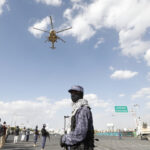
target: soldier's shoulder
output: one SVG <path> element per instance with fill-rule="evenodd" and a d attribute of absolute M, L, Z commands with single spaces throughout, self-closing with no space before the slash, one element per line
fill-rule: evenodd
<path fill-rule="evenodd" d="M 81 111 L 85 113 L 87 113 L 91 112 L 91 108 L 89 106 L 85 105 L 84 107 L 83 105 Z"/>

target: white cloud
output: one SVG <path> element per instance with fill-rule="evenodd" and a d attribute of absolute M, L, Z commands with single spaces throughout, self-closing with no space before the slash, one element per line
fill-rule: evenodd
<path fill-rule="evenodd" d="M 127 79 L 132 78 L 138 74 L 138 72 L 134 72 L 127 70 L 118 70 L 114 72 L 110 77 L 113 79 Z"/>
<path fill-rule="evenodd" d="M 104 38 L 98 38 L 98 40 L 96 44 L 95 43 L 94 48 L 98 48 L 99 45 L 103 43 L 104 43 Z"/>
<path fill-rule="evenodd" d="M 68 32 L 64 34 L 69 34 L 73 36 L 74 37 L 76 37 L 78 42 L 82 42 L 89 39 L 93 36 L 100 30 L 103 28 L 110 28 L 114 29 L 118 32 L 119 38 L 119 42 L 122 53 L 127 56 L 139 57 L 143 57 L 143 56 L 150 46 L 150 42 L 148 41 L 144 41 L 143 39 L 143 35 L 147 32 L 147 28 L 150 27 L 150 16 L 149 18 L 150 10 L 150 4 L 149 0 L 119 0 L 121 1 L 115 0 L 95 0 L 90 3 L 83 2 L 76 4 L 78 3 L 73 3 L 73 4 L 72 8 L 67 8 L 65 12 L 64 13 L 64 17 L 67 18 L 69 26 L 70 26 L 74 27 Z"/>
<path fill-rule="evenodd" d="M 150 48 L 146 53 L 144 57 L 147 62 L 147 65 L 150 66 Z"/>
<path fill-rule="evenodd" d="M 23 125 L 27 127 L 35 127 L 35 125 L 39 125 L 39 130 L 44 122 L 47 124 L 48 128 L 61 129 L 63 128 L 64 124 L 64 115 L 70 115 L 71 113 L 71 100 L 69 99 L 64 99 L 57 101 L 52 100 L 44 96 L 42 96 L 36 98 L 32 100 L 22 100 L 4 101 L 0 100 L 0 116 L 3 122 L 5 120 L 8 124 L 15 125 L 13 124 L 19 125 Z M 111 100 L 103 100 L 99 98 L 96 94 L 86 94 L 85 97 L 88 101 L 92 109 L 93 118 L 94 122 L 94 126 L 96 129 L 100 129 L 105 128 L 106 130 L 106 125 L 112 118 L 111 114 L 114 112 L 114 105 Z M 126 122 L 122 124 L 119 122 L 118 124 L 118 117 L 116 117 L 117 120 L 115 125 L 118 127 L 125 127 L 123 126 L 129 127 L 132 125 Z M 120 116 L 121 123 L 123 119 Z"/>
<path fill-rule="evenodd" d="M 110 104 L 110 103 L 105 101 L 98 98 L 96 94 L 88 94 L 83 97 L 86 99 L 87 99 L 91 107 L 96 107 L 107 108 Z"/>
<path fill-rule="evenodd" d="M 71 16 L 72 10 L 68 8 L 69 9 L 66 9 L 63 15 L 64 17 L 70 20 L 72 19 L 72 14 Z"/>
<path fill-rule="evenodd" d="M 71 0 L 71 2 L 75 3 L 80 2 L 82 1 L 80 0 Z"/>
<path fill-rule="evenodd" d="M 34 29 L 33 27 L 44 30 L 47 30 L 49 23 L 50 25 L 50 19 L 48 15 L 47 17 L 46 17 L 43 19 L 39 21 L 35 21 L 37 22 L 35 23 L 31 26 L 28 28 L 28 31 L 36 37 L 39 38 L 43 35 L 44 32 Z"/>
<path fill-rule="evenodd" d="M 68 23 L 69 25 L 64 24 L 67 26 L 72 26 L 72 29 L 67 32 L 64 33 L 64 35 L 70 34 L 74 37 L 76 37 L 78 42 L 83 42 L 83 41 L 91 38 L 96 32 L 97 31 L 95 31 L 91 28 L 87 22 L 88 19 L 85 16 L 84 18 L 84 13 L 82 17 L 82 15 L 77 15 L 79 16 L 74 17 L 74 12 L 78 11 L 77 12 L 77 14 L 80 13 L 82 13 L 85 8 L 85 6 L 83 5 L 77 4 L 75 3 L 72 8 L 73 9 L 67 8 L 64 13 L 64 17 L 68 19 Z"/>
<path fill-rule="evenodd" d="M 119 94 L 120 99 L 121 98 L 125 96 L 125 94 Z"/>
<path fill-rule="evenodd" d="M 54 118 L 56 113 L 67 107 L 71 106 L 71 104 L 70 100 L 66 99 L 61 100 L 53 103 L 50 103 L 49 99 L 45 97 L 38 97 L 37 100 L 29 100 L 31 101 L 23 100 L 19 100 L 8 102 L 0 101 L 0 116 L 4 118 L 5 120 L 9 121 L 9 123 L 13 121 L 13 125 L 15 121 L 16 122 L 19 124 L 23 123 L 26 124 L 26 121 L 29 121 L 32 126 L 36 124 L 37 123 L 42 124 L 45 122 L 50 122 L 51 119 Z"/>
<path fill-rule="evenodd" d="M 150 103 L 149 101 L 146 105 L 149 109 L 150 107 Z M 149 117 L 150 117 L 150 116 L 149 115 Z"/>
<path fill-rule="evenodd" d="M 36 100 L 39 101 L 44 101 L 42 102 L 46 101 L 50 101 L 50 99 L 48 99 L 48 98 L 44 96 L 39 96 L 41 97 L 37 97 Z"/>
<path fill-rule="evenodd" d="M 34 0 L 38 3 L 40 3 L 40 2 L 47 5 L 58 6 L 60 6 L 62 2 L 62 0 Z"/>
<path fill-rule="evenodd" d="M 63 127 L 63 118 L 65 114 L 70 115 L 71 111 L 71 100 L 69 99 L 64 99 L 57 101 L 53 101 L 53 102 L 48 98 L 44 96 L 41 96 L 36 98 L 33 100 L 15 100 L 6 102 L 4 101 L 0 101 L 0 118 L 1 116 L 2 120 L 6 120 L 10 125 L 12 122 L 12 125 L 16 124 L 17 125 L 23 124 L 26 126 L 34 127 L 37 124 L 41 127 L 43 123 L 46 123 L 51 125 L 51 127 L 55 128 L 59 128 Z M 92 110 L 96 108 L 101 108 L 105 110 L 109 109 L 110 105 L 111 105 L 110 102 L 99 99 L 96 95 L 97 94 L 87 94 L 86 96 L 85 94 L 85 99 L 87 99 L 92 109 Z M 96 112 L 95 111 L 93 115 L 95 115 Z"/>
<path fill-rule="evenodd" d="M 6 1 L 7 0 L 0 0 L 0 16 L 2 14 L 3 10 L 3 6 L 5 5 Z"/>
<path fill-rule="evenodd" d="M 150 96 L 150 88 L 143 88 L 141 89 L 131 96 L 132 99 L 144 98 L 148 98 L 149 100 Z"/>

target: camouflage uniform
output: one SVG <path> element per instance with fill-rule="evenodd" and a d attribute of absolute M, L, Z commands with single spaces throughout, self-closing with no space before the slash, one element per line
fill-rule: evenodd
<path fill-rule="evenodd" d="M 71 121 L 71 131 L 70 133 L 63 136 L 62 139 L 62 141 L 66 146 L 67 144 L 68 150 L 93 150 L 94 148 L 94 135 L 93 120 L 91 111 L 89 107 L 87 106 L 83 106 L 79 108 L 74 116 L 72 116 Z"/>

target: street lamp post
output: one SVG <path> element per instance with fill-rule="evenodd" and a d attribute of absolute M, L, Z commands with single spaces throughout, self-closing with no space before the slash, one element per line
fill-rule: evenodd
<path fill-rule="evenodd" d="M 139 110 L 138 110 L 140 106 L 138 105 L 140 104 L 134 104 L 133 107 L 136 108 L 131 110 L 133 116 L 135 120 L 136 126 L 136 130 L 140 124 L 140 119 Z"/>
<path fill-rule="evenodd" d="M 64 134 L 66 134 L 66 119 L 70 117 L 68 116 L 64 116 Z"/>

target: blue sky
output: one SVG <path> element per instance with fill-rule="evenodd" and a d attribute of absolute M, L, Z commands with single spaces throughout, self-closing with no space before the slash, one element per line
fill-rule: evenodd
<path fill-rule="evenodd" d="M 95 128 L 101 129 L 106 128 L 106 123 L 114 123 L 117 129 L 126 127 L 131 128 L 135 127 L 134 119 L 132 113 L 124 114 L 118 114 L 114 113 L 114 105 L 127 105 L 130 112 L 134 104 L 139 104 L 138 110 L 143 121 L 150 123 L 150 93 L 150 40 L 150 20 L 148 15 L 150 6 L 150 2 L 147 0 L 136 1 L 124 0 L 110 0 L 106 1 L 102 0 L 89 1 L 79 0 L 71 0 L 67 2 L 59 0 L 58 1 L 46 0 L 32 0 L 28 1 L 24 0 L 18 1 L 2 0 L 0 3 L 0 89 L 0 101 L 1 105 L 0 112 L 2 119 L 11 122 L 10 116 L 14 113 L 17 117 L 15 122 L 27 124 L 22 120 L 30 120 L 31 124 L 36 125 L 26 113 L 35 110 L 34 118 L 38 120 L 35 116 L 46 116 L 41 122 L 48 122 L 51 129 L 55 127 L 59 128 L 63 128 L 63 115 L 70 114 L 70 96 L 67 90 L 73 85 L 77 84 L 82 85 L 85 89 L 86 97 L 91 105 L 93 113 Z M 52 16 L 55 29 L 58 30 L 72 26 L 72 29 L 59 34 L 67 43 L 59 41 L 55 44 L 56 48 L 55 50 L 50 49 L 51 43 L 45 43 L 47 34 L 34 30 L 33 27 L 40 27 L 47 30 L 50 30 L 49 18 L 50 14 Z M 40 114 L 38 110 L 43 108 L 45 112 Z M 116 120 L 126 121 L 122 124 Z M 24 105 L 31 105 L 35 105 L 29 108 Z M 12 107 L 11 113 L 9 109 L 10 104 Z M 112 114 L 115 114 L 115 119 L 112 118 Z M 130 9 L 133 5 L 134 9 Z M 104 117 L 106 121 L 102 121 Z"/>

